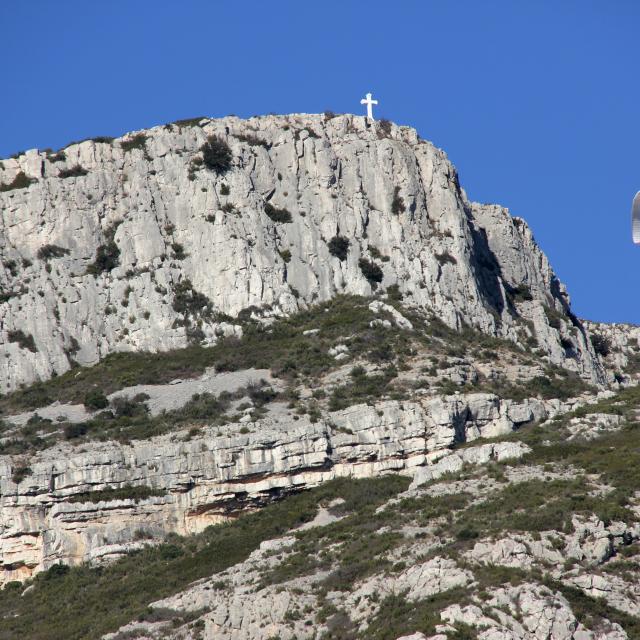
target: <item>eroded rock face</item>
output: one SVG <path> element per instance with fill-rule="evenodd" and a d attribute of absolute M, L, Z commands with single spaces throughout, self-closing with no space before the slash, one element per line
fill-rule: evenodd
<path fill-rule="evenodd" d="M 374 406 L 355 405 L 312 424 L 304 415 L 296 420 L 275 408 L 272 414 L 251 425 L 249 433 L 240 433 L 240 424 L 204 429 L 201 435 L 185 442 L 183 432 L 124 445 L 116 443 L 86 443 L 80 451 L 65 443 L 39 453 L 29 460 L 30 473 L 16 484 L 14 472 L 22 462 L 19 456 L 0 457 L 0 540 L 1 582 L 23 579 L 60 561 L 71 564 L 107 560 L 139 546 L 142 540 L 161 538 L 169 532 L 192 533 L 282 496 L 339 476 L 368 477 L 392 472 L 416 475 L 417 484 L 463 466 L 522 456 L 529 449 L 521 443 L 492 443 L 451 452 L 449 448 L 467 434 L 492 435 L 518 426 L 509 416 L 521 414 L 520 406 L 490 394 L 470 394 L 401 402 L 388 400 Z M 133 499 L 73 502 L 74 495 L 129 485 L 148 486 L 160 494 L 137 502 Z M 541 402 L 538 411 L 546 411 Z"/>
<path fill-rule="evenodd" d="M 0 289 L 0 389 L 4 392 L 69 369 L 73 361 L 89 366 L 110 352 L 125 350 L 164 350 L 185 346 L 190 339 L 212 343 L 221 335 L 235 335 L 239 330 L 232 317 L 252 306 L 273 314 L 286 314 L 341 293 L 370 295 L 373 289 L 397 285 L 407 301 L 431 311 L 453 328 L 464 324 L 523 343 L 534 341 L 553 360 L 596 382 L 604 381 L 603 371 L 581 324 L 567 315 L 568 297 L 524 222 L 501 208 L 469 203 L 445 154 L 406 127 L 392 126 L 388 134 L 355 116 L 288 115 L 243 119 L 200 120 L 199 124 L 158 127 L 107 143 L 88 141 L 66 147 L 62 156 L 33 150 L 0 164 L 0 184 L 11 184 L 20 171 L 33 181 L 29 186 L 0 193 Z M 221 176 L 199 164 L 202 146 L 211 134 L 229 143 L 233 166 Z M 202 293 L 212 302 L 206 313 L 180 305 L 180 288 Z M 114 255 L 118 264 L 93 275 L 86 272 L 97 256 Z M 345 256 L 331 255 L 328 242 L 337 235 L 350 242 Z M 363 258 L 377 264 L 383 277 L 365 277 L 359 262 Z M 273 209 L 289 211 L 291 222 L 273 220 Z"/>

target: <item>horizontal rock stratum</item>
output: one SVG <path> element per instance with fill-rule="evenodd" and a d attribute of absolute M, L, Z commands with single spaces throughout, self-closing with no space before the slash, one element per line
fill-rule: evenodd
<path fill-rule="evenodd" d="M 192 534 L 246 511 L 337 477 L 371 477 L 392 472 L 416 475 L 417 483 L 460 469 L 464 465 L 521 456 L 527 449 L 516 442 L 485 444 L 453 454 L 448 451 L 461 431 L 467 440 L 509 433 L 518 425 L 553 414 L 562 408 L 561 403 L 532 401 L 517 404 L 486 393 L 401 403 L 387 400 L 374 406 L 356 405 L 316 423 L 279 416 L 269 417 L 252 424 L 250 432 L 241 436 L 233 423 L 224 429 L 212 428 L 185 443 L 174 435 L 140 441 L 124 446 L 116 442 L 88 444 L 80 450 L 67 445 L 46 450 L 30 459 L 31 475 L 15 484 L 8 455 L 0 457 L 0 583 L 24 578 L 60 562 L 72 564 L 108 559 L 140 547 L 142 539 L 160 538 L 169 533 Z M 81 499 L 90 492 L 124 486 L 150 487 L 159 495 L 141 502 L 131 499 L 97 502 L 95 498 Z"/>
<path fill-rule="evenodd" d="M 287 314 L 342 293 L 366 295 L 397 286 L 407 302 L 431 311 L 453 328 L 466 325 L 524 344 L 534 339 L 551 360 L 599 384 L 605 375 L 582 324 L 569 312 L 569 298 L 524 221 L 500 207 L 469 202 L 446 155 L 409 128 L 382 122 L 368 124 L 363 117 L 296 114 L 250 118 L 197 119 L 158 127 L 113 139 L 96 139 L 71 144 L 59 153 L 32 150 L 0 163 L 0 388 L 3 392 L 65 372 L 75 363 L 89 366 L 113 351 L 141 350 L 154 351 L 183 347 L 191 341 L 209 343 L 240 330 L 233 320 L 243 310 L 275 315 Z M 219 174 L 202 164 L 202 148 L 209 136 L 218 136 L 232 151 L 229 170 Z M 343 251 L 329 251 L 332 238 L 349 240 Z M 185 295 L 200 302 L 198 308 L 183 304 Z"/>

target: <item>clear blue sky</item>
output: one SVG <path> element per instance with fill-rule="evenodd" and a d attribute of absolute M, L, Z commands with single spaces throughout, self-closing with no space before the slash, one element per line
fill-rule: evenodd
<path fill-rule="evenodd" d="M 417 128 L 421 136 L 444 148 L 457 167 L 470 199 L 503 204 L 527 220 L 572 297 L 576 314 L 596 320 L 640 322 L 640 249 L 630 243 L 629 206 L 640 185 L 640 2 L 636 0 L 481 0 L 336 1 L 58 0 L 4 1 L 0 5 L 0 38 L 3 62 L 0 83 L 0 157 L 30 147 L 59 147 L 72 140 L 99 135 L 111 135 L 197 115 L 221 116 L 233 113 L 243 116 L 273 112 L 362 112 L 358 101 L 367 90 L 380 99 L 379 115 Z"/>

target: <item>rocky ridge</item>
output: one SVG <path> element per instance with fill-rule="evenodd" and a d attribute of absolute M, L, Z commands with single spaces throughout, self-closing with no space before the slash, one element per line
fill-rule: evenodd
<path fill-rule="evenodd" d="M 554 361 L 598 383 L 604 380 L 603 370 L 581 323 L 570 313 L 568 296 L 524 221 L 500 207 L 469 203 L 445 154 L 419 137 L 414 129 L 383 123 L 368 124 L 364 118 L 347 115 L 332 117 L 300 114 L 251 118 L 195 119 L 133 133 L 114 140 L 102 138 L 75 143 L 58 152 L 31 150 L 0 163 L 0 290 L 0 387 L 5 391 L 67 371 L 74 364 L 91 365 L 111 352 L 181 348 L 194 340 L 209 344 L 241 330 L 234 320 L 244 309 L 266 315 L 291 313 L 339 294 L 370 295 L 374 289 L 395 286 L 419 308 L 430 310 L 454 329 L 465 324 L 542 350 Z M 229 170 L 218 173 L 203 166 L 201 149 L 211 135 L 227 143 L 232 158 Z M 344 253 L 329 251 L 334 237 L 349 241 Z"/>

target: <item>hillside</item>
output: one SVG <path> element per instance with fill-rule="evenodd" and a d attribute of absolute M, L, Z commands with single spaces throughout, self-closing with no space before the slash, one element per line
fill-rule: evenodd
<path fill-rule="evenodd" d="M 1 350 L 0 521 L 0 639 L 13 639 L 352 640 L 619 640 L 640 638 L 640 422 L 640 327 L 583 322 L 571 312 L 568 295 L 524 222 L 500 207 L 469 202 L 446 155 L 409 128 L 348 115 L 296 115 L 253 118 L 193 119 L 126 135 L 74 143 L 59 151 L 29 151 L 0 163 Z"/>

